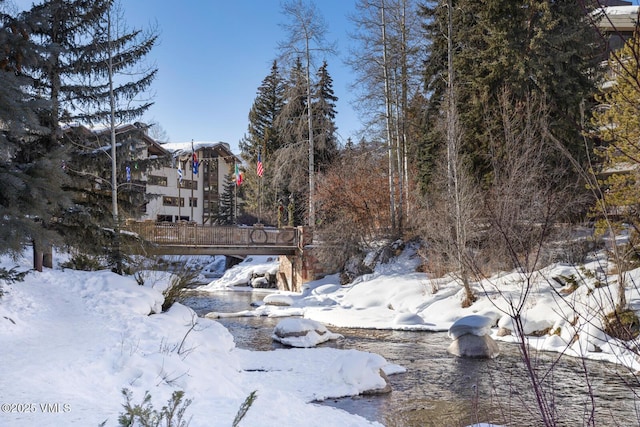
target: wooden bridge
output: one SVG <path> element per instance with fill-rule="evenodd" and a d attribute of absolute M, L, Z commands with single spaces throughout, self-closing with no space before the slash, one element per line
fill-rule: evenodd
<path fill-rule="evenodd" d="M 159 223 L 151 221 L 137 222 L 130 221 L 125 225 L 125 229 L 138 235 L 150 244 L 148 252 L 157 255 L 224 255 L 235 256 L 258 255 L 298 255 L 302 252 L 303 242 L 303 236 L 302 229 L 293 227 L 277 228 L 258 226 L 212 226 L 186 222 L 182 223 Z"/>

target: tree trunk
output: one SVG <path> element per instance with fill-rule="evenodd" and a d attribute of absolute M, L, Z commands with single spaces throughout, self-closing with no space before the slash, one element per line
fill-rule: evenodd
<path fill-rule="evenodd" d="M 390 209 L 391 228 L 395 231 L 397 226 L 396 217 L 395 177 L 394 152 L 392 118 L 392 105 L 389 70 L 387 44 L 385 6 L 384 0 L 382 0 L 380 13 L 381 17 L 382 57 L 382 61 L 384 85 L 385 107 L 385 113 L 388 153 L 389 173 L 388 171 L 389 185 Z"/>
<path fill-rule="evenodd" d="M 46 248 L 43 253 L 43 261 L 42 263 L 43 267 L 49 268 L 53 268 L 53 258 L 52 249 L 51 245 L 47 245 Z"/>
<path fill-rule="evenodd" d="M 37 244 L 34 240 L 32 244 L 33 250 L 33 267 L 35 271 L 42 272 L 43 270 L 43 253 L 40 249 L 38 244 Z"/>

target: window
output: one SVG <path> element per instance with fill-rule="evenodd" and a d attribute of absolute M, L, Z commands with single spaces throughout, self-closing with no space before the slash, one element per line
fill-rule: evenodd
<path fill-rule="evenodd" d="M 176 206 L 184 207 L 184 198 L 173 197 L 167 196 L 163 196 L 163 205 L 166 206 L 173 206 L 178 207 Z"/>
<path fill-rule="evenodd" d="M 163 176 L 153 175 L 149 175 L 147 179 L 147 184 L 150 185 L 164 186 L 165 188 L 168 184 L 167 177 Z"/>
<path fill-rule="evenodd" d="M 189 201 L 189 206 L 192 207 L 197 207 L 197 198 L 191 198 L 190 196 Z"/>
<path fill-rule="evenodd" d="M 178 180 L 178 187 L 180 187 L 186 189 L 192 189 L 197 190 L 198 186 L 198 182 L 194 180 L 189 180 L 183 179 L 181 184 Z"/>
<path fill-rule="evenodd" d="M 171 215 L 157 215 L 157 222 L 172 222 L 173 220 L 173 216 Z"/>

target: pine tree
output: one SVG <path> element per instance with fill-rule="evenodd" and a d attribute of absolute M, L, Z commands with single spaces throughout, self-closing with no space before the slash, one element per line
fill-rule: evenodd
<path fill-rule="evenodd" d="M 112 0 L 98 0 L 94 1 L 78 0 L 45 0 L 22 13 L 22 18 L 29 28 L 30 35 L 40 48 L 41 59 L 36 66 L 29 69 L 29 74 L 34 78 L 36 90 L 51 103 L 50 109 L 44 118 L 44 123 L 51 131 L 51 137 L 55 142 L 61 138 L 61 123 L 71 123 L 74 119 L 76 106 L 90 98 L 98 92 L 98 88 L 77 84 L 88 72 L 87 68 L 91 66 L 91 58 L 96 45 L 95 40 L 91 37 L 92 29 L 111 6 Z"/>
<path fill-rule="evenodd" d="M 505 89 L 522 101 L 534 94 L 550 108 L 550 125 L 556 135 L 575 157 L 582 158 L 586 155 L 580 125 L 581 109 L 594 93 L 599 59 L 602 46 L 587 18 L 589 11 L 574 2 L 526 0 L 493 0 L 481 3 L 468 0 L 453 1 L 454 45 L 456 49 L 454 67 L 459 78 L 460 88 L 457 99 L 464 133 L 464 150 L 472 156 L 476 175 L 481 178 L 489 178 L 489 158 L 501 152 L 491 152 L 488 135 L 500 127 L 499 114 L 496 110 L 500 93 Z M 439 7 L 439 2 L 430 2 L 421 9 L 424 14 L 425 26 L 431 44 L 425 77 L 431 104 L 440 105 L 446 73 L 446 8 Z M 558 156 L 548 161 L 556 164 L 567 161 Z"/>
<path fill-rule="evenodd" d="M 335 122 L 336 113 L 336 103 L 338 99 L 335 95 L 333 89 L 333 81 L 327 69 L 327 63 L 325 60 L 319 68 L 317 74 L 318 79 L 314 89 L 312 109 L 313 109 L 314 131 L 316 142 L 314 147 L 315 151 L 315 167 L 316 171 L 321 171 L 326 169 L 333 161 L 337 157 L 338 151 L 338 143 L 336 135 L 337 129 Z"/>
<path fill-rule="evenodd" d="M 218 202 L 218 210 L 216 218 L 216 225 L 230 225 L 235 224 L 237 219 L 236 216 L 236 183 L 232 173 L 225 175 L 223 191 Z"/>
<path fill-rule="evenodd" d="M 260 147 L 264 162 L 264 158 L 268 159 L 282 144 L 278 134 L 278 128 L 276 124 L 276 120 L 283 108 L 285 103 L 284 95 L 285 85 L 283 78 L 281 76 L 277 61 L 274 61 L 269 74 L 262 82 L 258 89 L 256 98 L 249 113 L 249 118 L 248 133 L 240 142 L 239 147 L 245 160 L 255 164 L 257 156 L 258 147 Z"/>
<path fill-rule="evenodd" d="M 307 178 L 308 186 L 306 192 L 306 200 L 308 208 L 305 222 L 311 226 L 315 226 L 315 169 L 315 144 L 312 101 L 312 63 L 318 52 L 329 54 L 335 53 L 335 43 L 329 43 L 325 38 L 327 31 L 326 23 L 313 2 L 298 0 L 290 0 L 282 4 L 282 13 L 289 18 L 289 22 L 282 25 L 287 34 L 287 40 L 280 45 L 283 55 L 290 58 L 295 57 L 300 70 L 299 82 L 304 82 L 305 98 L 307 157 Z"/>
<path fill-rule="evenodd" d="M 36 47 L 30 39 L 28 28 L 18 17 L 0 14 L 0 106 L 0 145 L 2 153 L 0 161 L 0 253 L 10 252 L 17 255 L 29 244 L 33 244 L 35 268 L 41 269 L 42 251 L 52 244 L 60 241 L 60 237 L 51 229 L 57 213 L 68 205 L 69 200 L 59 185 L 65 182 L 61 149 L 51 145 L 47 127 L 41 126 L 40 115 L 49 107 L 46 102 L 33 96 L 29 88 L 33 86 L 33 80 L 23 72 L 25 68 L 35 66 L 38 60 Z"/>
<path fill-rule="evenodd" d="M 640 198 L 637 193 L 640 185 L 640 30 L 637 26 L 634 34 L 625 44 L 622 49 L 611 53 L 608 65 L 614 80 L 612 85 L 603 89 L 595 99 L 601 104 L 593 111 L 592 123 L 595 135 L 601 144 L 595 151 L 596 156 L 601 162 L 597 177 L 599 182 L 591 188 L 599 196 L 593 210 L 597 217 L 598 231 L 615 235 L 624 229 L 628 234 L 628 241 L 622 242 L 615 241 L 610 248 L 617 266 L 618 275 L 617 284 L 617 298 L 615 302 L 615 316 L 608 317 L 612 323 L 619 320 L 624 311 L 629 310 L 625 287 L 629 281 L 627 276 L 629 267 L 637 262 L 637 247 L 640 234 L 640 222 L 637 217 L 640 212 Z"/>
<path fill-rule="evenodd" d="M 246 196 L 246 207 L 256 215 L 262 215 L 268 222 L 275 223 L 277 193 L 272 176 L 274 154 L 284 144 L 277 123 L 277 119 L 285 105 L 285 83 L 280 73 L 277 61 L 274 61 L 269 74 L 262 82 L 249 114 L 248 132 L 240 142 L 241 157 L 252 166 L 246 176 L 243 185 L 243 192 Z M 260 180 L 255 172 L 255 167 L 259 151 L 260 152 L 264 173 Z"/>
<path fill-rule="evenodd" d="M 127 210 L 127 205 L 137 209 L 145 203 L 145 188 L 134 179 L 150 166 L 150 162 L 139 159 L 138 153 L 143 149 L 140 142 L 144 129 L 139 129 L 116 136 L 116 131 L 123 123 L 139 116 L 152 105 L 148 100 L 138 100 L 138 96 L 148 88 L 158 71 L 154 68 L 138 71 L 139 66 L 155 44 L 157 36 L 153 33 L 145 34 L 139 30 L 128 32 L 123 21 L 123 12 L 109 0 L 95 2 L 48 0 L 24 13 L 24 20 L 30 27 L 43 53 L 42 65 L 30 70 L 52 106 L 46 120 L 51 132 L 53 145 L 63 138 L 59 123 L 80 121 L 89 125 L 99 124 L 106 125 L 107 133 L 86 132 L 85 128 L 72 128 L 63 135 L 67 147 L 71 147 L 66 169 L 72 181 L 65 188 L 75 193 L 76 208 L 64 211 L 60 225 L 69 244 L 99 255 L 108 246 L 113 257 L 114 270 L 122 271 L 121 260 L 118 205 L 122 202 L 126 212 L 135 217 L 135 210 Z M 109 235 L 105 235 L 105 230 L 114 229 Z M 111 212 L 111 218 L 107 217 L 106 212 Z M 60 46 L 56 50 L 49 46 Z"/>
<path fill-rule="evenodd" d="M 308 201 L 309 194 L 308 179 L 308 142 L 307 107 L 307 82 L 303 65 L 298 59 L 290 71 L 286 84 L 285 98 L 286 102 L 278 118 L 276 123 L 280 130 L 283 142 L 282 147 L 275 153 L 273 165 L 273 178 L 272 185 L 278 189 L 278 199 L 287 200 L 293 196 L 297 209 L 295 223 L 305 223 L 303 210 Z"/>
<path fill-rule="evenodd" d="M 601 161 L 600 170 L 600 186 L 606 189 L 599 203 L 598 212 L 615 211 L 622 222 L 633 225 L 636 230 L 640 227 L 640 222 L 637 218 L 640 211 L 640 198 L 639 193 L 640 179 L 640 68 L 638 60 L 640 53 L 640 36 L 637 32 L 616 55 L 618 59 L 611 57 L 610 68 L 615 71 L 615 83 L 596 98 L 602 106 L 594 110 L 592 123 L 596 133 L 602 144 L 595 152 Z"/>

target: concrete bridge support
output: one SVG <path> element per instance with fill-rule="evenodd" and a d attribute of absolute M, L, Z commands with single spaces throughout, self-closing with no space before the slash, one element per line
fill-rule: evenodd
<path fill-rule="evenodd" d="M 329 266 L 322 264 L 314 253 L 315 249 L 311 241 L 311 234 L 309 229 L 305 227 L 300 229 L 300 241 L 303 245 L 297 250 L 295 255 L 281 255 L 279 258 L 280 262 L 279 273 L 277 280 L 278 289 L 288 291 L 297 292 L 301 292 L 303 284 L 323 277 L 336 272 L 337 266 Z"/>

